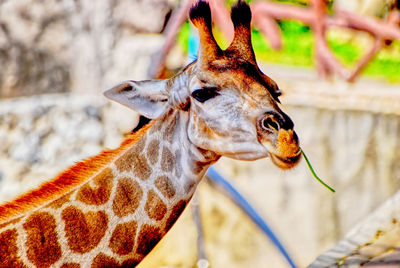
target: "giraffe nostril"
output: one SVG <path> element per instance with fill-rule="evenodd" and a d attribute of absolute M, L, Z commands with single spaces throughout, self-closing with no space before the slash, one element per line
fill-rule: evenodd
<path fill-rule="evenodd" d="M 262 124 L 263 128 L 267 130 L 272 130 L 278 132 L 280 128 L 278 123 L 271 117 L 270 116 L 263 119 Z"/>

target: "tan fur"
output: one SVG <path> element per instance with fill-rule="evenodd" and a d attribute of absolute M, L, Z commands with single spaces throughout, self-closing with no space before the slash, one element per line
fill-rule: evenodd
<path fill-rule="evenodd" d="M 61 268 L 79 268 L 81 267 L 80 264 L 76 263 L 66 263 L 62 265 Z"/>

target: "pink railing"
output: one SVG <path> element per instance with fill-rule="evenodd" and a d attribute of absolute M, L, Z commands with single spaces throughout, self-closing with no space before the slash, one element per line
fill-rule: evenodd
<path fill-rule="evenodd" d="M 327 8 L 325 0 L 310 0 L 310 7 L 302 7 L 291 4 L 268 1 L 254 1 L 251 5 L 253 16 L 252 24 L 257 28 L 266 36 L 270 43 L 272 48 L 277 49 L 282 49 L 282 41 L 281 32 L 276 20 L 289 19 L 297 20 L 311 27 L 315 36 L 315 59 L 317 71 L 321 78 L 327 78 L 334 74 L 352 83 L 359 75 L 363 69 L 374 57 L 384 45 L 389 44 L 392 40 L 400 39 L 400 12 L 396 10 L 389 12 L 385 19 L 367 17 L 341 10 L 336 9 L 333 15 L 327 14 Z M 332 26 L 346 28 L 369 33 L 373 37 L 374 41 L 372 45 L 363 57 L 356 63 L 354 68 L 350 70 L 344 67 L 336 58 L 328 45 L 326 37 L 326 30 Z M 195 0 L 182 0 L 179 6 L 173 13 L 165 31 L 166 38 L 165 43 L 158 55 L 155 58 L 150 72 L 152 77 L 160 75 L 164 65 L 167 54 L 175 42 L 175 39 L 181 26 L 186 20 L 190 7 Z M 223 32 L 227 38 L 232 39 L 233 35 L 233 28 L 229 17 L 229 13 L 224 0 L 209 0 L 213 15 L 214 21 Z"/>

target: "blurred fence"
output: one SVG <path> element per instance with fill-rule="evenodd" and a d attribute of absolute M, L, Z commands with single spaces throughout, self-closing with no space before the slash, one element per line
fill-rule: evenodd
<path fill-rule="evenodd" d="M 186 19 L 192 0 L 175 1 L 171 0 L 127 1 L 122 0 L 108 1 L 67 0 L 57 1 L 22 0 L 18 1 L 2 0 L 0 6 L 0 97 L 11 97 L 72 91 L 98 93 L 118 81 L 133 77 L 137 79 L 146 79 L 159 73 L 168 55 L 170 60 L 169 65 L 179 69 L 186 61 L 186 57 L 179 52 L 171 50 L 180 26 Z M 252 4 L 253 14 L 253 23 L 268 39 L 272 47 L 277 48 L 281 46 L 280 28 L 275 24 L 278 19 L 295 19 L 313 27 L 316 38 L 315 58 L 320 75 L 336 74 L 352 81 L 381 48 L 390 44 L 390 40 L 399 39 L 400 35 L 398 11 L 394 10 L 383 19 L 366 17 L 335 8 L 332 13 L 327 13 L 324 0 L 312 0 L 309 6 L 299 6 L 271 1 L 253 0 Z M 367 32 L 376 40 L 373 45 L 352 71 L 345 69 L 336 59 L 327 46 L 325 36 L 326 30 L 331 27 L 337 27 Z M 223 0 L 210 1 L 216 23 L 229 40 L 233 34 L 227 6 Z M 154 57 L 156 51 L 160 52 Z"/>
<path fill-rule="evenodd" d="M 292 19 L 300 21 L 305 24 L 310 26 L 314 30 L 315 40 L 315 58 L 317 70 L 320 76 L 324 78 L 336 75 L 349 82 L 353 82 L 363 69 L 374 57 L 384 45 L 389 45 L 392 40 L 396 39 L 400 39 L 400 14 L 399 10 L 395 10 L 391 11 L 387 14 L 386 19 L 380 19 L 363 16 L 336 8 L 332 14 L 328 14 L 327 4 L 326 0 L 310 0 L 310 7 L 300 7 L 292 4 L 284 3 L 278 3 L 271 1 L 253 1 L 251 5 L 253 16 L 252 23 L 257 28 L 267 37 L 273 49 L 282 49 L 281 31 L 276 20 L 288 19 Z M 326 38 L 327 29 L 332 26 L 351 29 L 366 32 L 372 36 L 374 40 L 372 46 L 360 60 L 355 65 L 353 70 L 346 69 L 334 55 L 328 45 Z M 165 31 L 166 40 L 156 59 L 150 68 L 150 76 L 158 76 L 162 75 L 166 56 L 174 43 L 177 34 L 182 23 L 186 20 L 189 9 L 194 0 L 182 0 L 179 8 L 174 11 Z M 215 0 L 210 2 L 214 20 L 229 40 L 233 40 L 233 30 L 228 11 L 225 5 L 225 0 Z"/>

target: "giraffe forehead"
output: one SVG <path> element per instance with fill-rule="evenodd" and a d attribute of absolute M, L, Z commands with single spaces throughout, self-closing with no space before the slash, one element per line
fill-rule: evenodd
<path fill-rule="evenodd" d="M 239 75 L 243 77 L 247 77 L 256 81 L 261 80 L 265 80 L 265 75 L 262 73 L 257 65 L 249 62 L 241 58 L 239 55 L 232 57 L 224 57 L 220 59 L 213 61 L 207 66 L 209 71 L 215 73 L 228 73 L 235 74 Z"/>
<path fill-rule="evenodd" d="M 208 69 L 197 74 L 197 76 L 201 83 L 206 85 L 210 84 L 222 90 L 226 88 L 236 88 L 240 94 L 241 93 L 247 96 L 251 96 L 251 100 L 265 104 L 275 103 L 275 101 L 279 95 L 274 96 L 279 90 L 277 84 L 267 76 L 262 73 L 257 66 L 239 58 L 234 60 L 230 59 L 217 60 L 208 65 Z"/>

